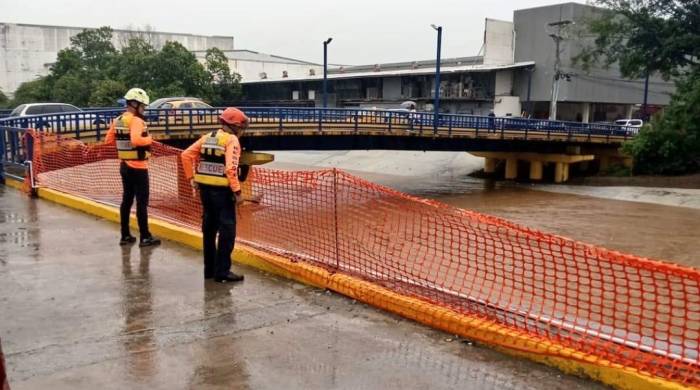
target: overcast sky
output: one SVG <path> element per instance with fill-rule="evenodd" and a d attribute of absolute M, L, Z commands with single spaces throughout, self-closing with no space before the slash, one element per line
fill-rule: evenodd
<path fill-rule="evenodd" d="M 406 0 L 401 1 L 361 0 L 340 1 L 336 0 L 249 0 L 245 1 L 197 0 L 192 1 L 134 0 L 115 1 L 93 0 L 0 0 L 0 22 L 94 27 L 109 25 L 115 28 L 150 25 L 158 31 L 211 35 L 234 36 L 236 49 L 246 49 L 322 63 L 322 41 L 328 37 L 335 38 L 329 47 L 329 62 L 343 64 L 365 64 L 435 58 L 436 32 L 429 27 L 431 23 L 443 26 L 443 57 L 450 57 L 477 55 L 483 40 L 484 19 L 489 18 L 512 21 L 513 10 L 559 3 L 564 1 L 548 0 Z"/>

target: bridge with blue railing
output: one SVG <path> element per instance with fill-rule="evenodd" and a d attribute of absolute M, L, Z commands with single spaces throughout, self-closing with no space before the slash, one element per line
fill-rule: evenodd
<path fill-rule="evenodd" d="M 555 181 L 561 182 L 568 179 L 568 164 L 616 155 L 620 144 L 636 135 L 637 129 L 609 124 L 599 124 L 507 117 L 497 117 L 419 112 L 391 110 L 338 109 L 275 107 L 243 108 L 252 121 L 242 144 L 248 150 L 334 150 L 369 149 L 447 151 L 465 151 L 486 157 L 486 172 L 495 170 L 500 160 L 506 162 L 506 178 L 514 178 L 517 174 L 517 160 L 523 160 L 531 162 L 531 179 L 541 179 L 543 166 L 550 163 L 556 164 Z M 123 109 L 89 109 L 82 112 L 0 118 L 0 144 L 1 160 L 4 167 L 23 167 L 30 158 L 22 141 L 28 128 L 91 142 L 98 142 L 104 138 L 112 120 L 122 113 Z M 219 108 L 208 109 L 148 110 L 146 116 L 149 132 L 154 138 L 170 144 L 182 147 L 201 134 L 218 128 Z"/>

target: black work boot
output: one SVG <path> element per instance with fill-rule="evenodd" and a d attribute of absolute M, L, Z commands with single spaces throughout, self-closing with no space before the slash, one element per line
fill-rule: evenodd
<path fill-rule="evenodd" d="M 244 280 L 244 276 L 243 275 L 239 275 L 232 272 L 228 272 L 230 273 L 227 276 L 223 277 L 215 277 L 214 280 L 215 282 L 222 283 L 239 282 Z"/>
<path fill-rule="evenodd" d="M 135 243 L 136 242 L 136 238 L 133 236 L 129 235 L 127 236 L 122 236 L 119 242 L 119 245 L 122 246 Z"/>
<path fill-rule="evenodd" d="M 145 238 L 141 238 L 139 245 L 139 247 L 143 247 L 156 246 L 161 244 L 161 240 L 150 236 Z"/>

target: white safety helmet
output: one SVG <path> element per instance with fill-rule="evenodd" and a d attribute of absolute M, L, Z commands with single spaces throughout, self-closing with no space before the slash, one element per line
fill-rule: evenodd
<path fill-rule="evenodd" d="M 132 100 L 141 103 L 145 105 L 150 105 L 150 99 L 147 93 L 143 89 L 139 88 L 132 88 L 125 94 L 124 98 L 127 102 Z"/>

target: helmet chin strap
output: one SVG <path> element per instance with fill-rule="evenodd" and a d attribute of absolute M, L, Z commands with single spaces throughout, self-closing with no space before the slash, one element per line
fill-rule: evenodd
<path fill-rule="evenodd" d="M 140 105 L 140 103 L 134 100 L 132 100 L 127 103 L 129 107 L 133 108 L 135 112 L 134 115 L 142 119 L 144 119 L 144 117 L 141 113 L 139 109 Z"/>

